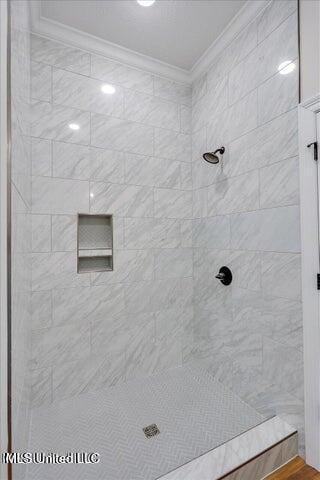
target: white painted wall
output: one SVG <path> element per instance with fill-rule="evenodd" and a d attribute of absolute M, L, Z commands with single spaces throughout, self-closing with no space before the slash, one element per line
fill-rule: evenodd
<path fill-rule="evenodd" d="M 301 99 L 302 101 L 313 97 L 319 93 L 320 89 L 320 4 L 319 0 L 300 0 L 300 43 L 301 65 Z"/>

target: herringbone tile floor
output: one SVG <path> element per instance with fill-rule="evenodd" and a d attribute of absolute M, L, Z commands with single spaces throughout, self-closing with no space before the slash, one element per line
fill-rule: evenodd
<path fill-rule="evenodd" d="M 140 380 L 107 390 L 76 397 L 35 410 L 32 418 L 30 450 L 37 451 L 69 452 L 74 451 L 94 451 L 100 453 L 101 461 L 98 465 L 32 466 L 29 470 L 28 480 L 99 480 L 154 480 L 264 421 L 263 417 L 204 371 L 189 367 L 180 367 L 146 379 Z M 155 422 L 161 433 L 153 438 L 145 438 L 142 428 Z"/>

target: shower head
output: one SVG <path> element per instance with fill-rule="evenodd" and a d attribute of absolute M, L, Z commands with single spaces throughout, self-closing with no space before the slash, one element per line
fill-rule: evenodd
<path fill-rule="evenodd" d="M 213 152 L 207 152 L 203 154 L 203 157 L 206 162 L 213 164 L 218 164 L 220 160 L 220 157 L 216 154 L 218 153 L 221 155 L 223 155 L 225 151 L 225 147 L 221 147 L 219 148 Z"/>

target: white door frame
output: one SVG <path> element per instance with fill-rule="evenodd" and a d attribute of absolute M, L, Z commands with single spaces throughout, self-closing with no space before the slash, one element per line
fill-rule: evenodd
<path fill-rule="evenodd" d="M 301 223 L 302 278 L 303 320 L 304 342 L 304 372 L 305 394 L 306 462 L 320 471 L 320 307 L 319 303 L 320 293 L 317 289 L 317 275 L 320 271 L 319 262 L 319 191 L 318 181 L 320 169 L 320 158 L 317 163 L 314 159 L 314 152 L 313 147 L 308 148 L 307 145 L 317 140 L 320 147 L 320 133 L 316 128 L 316 116 L 320 109 L 320 95 L 303 102 L 299 105 L 299 159 L 300 181 Z"/>
<path fill-rule="evenodd" d="M 8 21 L 7 0 L 1 0 L 0 3 L 0 366 L 0 450 L 4 451 L 8 449 L 8 399 L 7 379 L 8 359 L 7 351 L 8 341 L 7 332 L 8 321 L 7 270 L 7 243 L 8 221 L 7 197 L 8 193 L 8 147 L 7 142 L 8 134 L 7 111 L 8 100 L 7 89 L 8 68 L 7 59 Z M 0 462 L 0 478 L 6 480 L 8 473 L 7 466 Z"/>

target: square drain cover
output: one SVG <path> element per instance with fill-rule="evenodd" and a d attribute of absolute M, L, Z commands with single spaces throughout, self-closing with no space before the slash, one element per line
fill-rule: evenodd
<path fill-rule="evenodd" d="M 143 431 L 146 437 L 149 438 L 153 437 L 161 433 L 157 425 L 156 424 L 152 424 L 143 428 Z"/>

